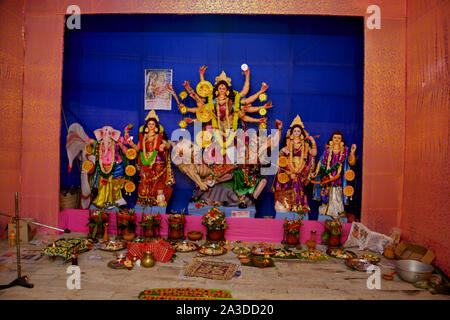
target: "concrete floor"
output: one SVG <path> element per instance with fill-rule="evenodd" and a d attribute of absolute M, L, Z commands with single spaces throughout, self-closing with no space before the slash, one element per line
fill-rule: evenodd
<path fill-rule="evenodd" d="M 34 288 L 12 287 L 0 291 L 0 300 L 97 300 L 136 300 L 140 292 L 146 289 L 164 287 L 196 287 L 210 289 L 229 289 L 234 299 L 241 300 L 366 300 L 450 300 L 450 296 L 442 295 L 434 295 L 425 290 L 415 288 L 412 284 L 402 281 L 395 274 L 393 282 L 381 279 L 381 288 L 371 290 L 365 285 L 370 274 L 349 270 L 345 265 L 343 260 L 334 259 L 317 262 L 302 262 L 298 260 L 275 260 L 275 268 L 258 268 L 241 266 L 242 276 L 228 280 L 212 280 L 200 278 L 193 280 L 180 279 L 179 275 L 183 268 L 192 261 L 196 253 L 178 253 L 174 262 L 158 263 L 152 268 L 135 267 L 131 270 L 114 270 L 107 267 L 107 263 L 114 258 L 112 253 L 94 249 L 79 255 L 79 264 L 81 271 L 81 289 L 69 290 L 66 285 L 69 274 L 65 271 L 70 264 L 64 264 L 61 257 L 54 261 L 45 256 L 33 263 L 23 263 L 23 273 L 27 275 Z M 36 239 L 44 243 L 40 246 L 25 244 L 21 246 L 22 250 L 39 250 L 61 236 L 53 235 L 39 235 Z M 14 270 L 0 269 L 0 284 L 8 284 L 18 276 L 14 265 Z M 239 262 L 235 254 L 230 251 L 223 256 L 207 257 L 211 260 Z M 9 250 L 7 239 L 0 242 L 0 254 Z M 86 234 L 73 233 L 69 237 L 86 237 Z M 393 263 L 382 256 L 381 264 Z M 389 273 L 390 269 L 382 267 L 382 273 Z M 282 247 L 279 243 L 274 247 Z"/>

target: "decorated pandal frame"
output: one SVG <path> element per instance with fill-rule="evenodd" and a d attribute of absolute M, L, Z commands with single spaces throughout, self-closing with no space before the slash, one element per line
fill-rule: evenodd
<path fill-rule="evenodd" d="M 396 154 L 396 150 L 404 150 L 404 93 L 399 93 L 405 84 L 405 64 L 400 62 L 405 60 L 405 41 L 398 41 L 398 37 L 405 29 L 405 12 L 401 5 L 388 1 L 383 1 L 379 4 L 383 9 L 383 33 L 364 28 L 365 55 L 364 66 L 364 158 L 359 159 L 362 165 L 362 175 L 366 185 L 362 191 L 361 218 L 365 218 L 368 225 L 373 226 L 375 220 L 382 229 L 389 225 L 387 219 L 394 219 L 399 211 L 402 187 L 394 182 L 389 190 L 381 188 L 385 180 L 394 181 L 403 167 L 403 154 L 390 160 L 388 167 L 383 160 L 386 154 Z M 55 6 L 52 1 L 41 1 L 38 7 L 31 4 L 26 8 L 26 13 L 32 15 L 34 19 L 26 19 L 27 29 L 44 31 L 29 34 L 26 42 L 27 56 L 24 70 L 26 78 L 33 80 L 25 83 L 24 93 L 23 122 L 29 124 L 23 128 L 25 136 L 31 137 L 24 141 L 22 148 L 33 152 L 24 153 L 22 163 L 29 164 L 23 168 L 23 175 L 27 178 L 21 189 L 23 197 L 23 210 L 30 212 L 46 212 L 40 216 L 41 222 L 52 225 L 56 224 L 59 210 L 59 173 L 56 167 L 53 171 L 33 170 L 38 166 L 44 167 L 49 163 L 56 163 L 64 150 L 60 150 L 60 144 L 53 138 L 59 135 L 60 127 L 54 124 L 60 118 L 61 110 L 52 106 L 60 105 L 62 88 L 62 63 L 61 58 L 64 45 L 64 28 L 61 28 L 68 3 L 64 1 Z M 214 7 L 206 8 L 200 4 L 183 2 L 174 6 L 167 3 L 156 1 L 132 1 L 125 8 L 116 1 L 110 3 L 90 5 L 82 4 L 83 14 L 122 13 L 135 13 L 156 14 L 160 13 L 189 14 L 246 14 L 315 15 L 366 16 L 367 1 L 357 1 L 350 0 L 337 3 L 333 1 L 316 2 L 310 1 L 286 1 L 284 5 L 280 5 L 279 1 L 256 1 L 253 7 L 244 7 L 237 3 L 228 4 L 217 2 Z M 46 43 L 56 50 L 30 50 L 39 43 Z M 36 201 L 36 190 L 45 195 L 47 201 Z M 45 152 L 32 147 L 45 141 Z M 381 137 L 392 136 L 390 143 L 381 143 Z M 39 83 L 47 83 L 45 89 L 35 85 Z M 36 108 L 37 102 L 43 102 L 41 107 Z M 42 135 L 28 134 L 42 131 Z M 372 195 L 373 190 L 377 190 L 377 196 Z M 42 186 L 43 179 L 49 182 Z M 142 6 L 142 2 L 153 5 Z M 5 119 L 12 123 L 16 119 Z M 388 51 L 389 59 L 385 58 Z M 385 126 L 388 121 L 391 125 Z"/>
<path fill-rule="evenodd" d="M 437 22 L 433 14 L 445 12 L 440 1 L 413 1 L 407 5 L 402 1 L 380 0 L 377 4 L 381 9 L 381 30 L 364 28 L 364 140 L 357 148 L 364 149 L 364 156 L 358 159 L 364 184 L 357 187 L 361 192 L 361 220 L 368 226 L 381 232 L 388 233 L 393 225 L 401 225 L 406 229 L 414 228 L 412 234 L 426 240 L 429 234 L 429 224 L 424 222 L 428 215 L 420 216 L 421 212 L 435 212 L 436 201 L 423 201 L 435 197 L 434 188 L 426 188 L 419 193 L 421 186 L 431 183 L 435 165 L 423 166 L 421 162 L 413 161 L 417 154 L 426 154 L 431 162 L 441 164 L 445 160 L 438 152 L 428 153 L 429 144 L 416 144 L 416 136 L 423 134 L 429 126 L 420 125 L 424 119 L 435 129 L 441 118 L 439 111 L 430 116 L 428 108 L 423 107 L 423 101 L 432 101 L 427 105 L 433 105 L 435 95 L 429 86 L 434 86 L 434 63 L 429 63 L 425 56 L 432 51 L 435 61 L 440 61 L 442 50 L 434 50 L 434 44 L 445 46 L 442 14 Z M 12 39 L 2 53 L 7 64 L 13 67 L 4 87 L 10 100 L 4 105 L 14 104 L 23 97 L 22 111 L 5 113 L 0 121 L 8 133 L 6 149 L 2 156 L 4 167 L 8 169 L 6 181 L 22 181 L 15 183 L 5 184 L 2 199 L 6 211 L 12 211 L 10 195 L 19 189 L 21 196 L 21 211 L 35 215 L 40 222 L 50 225 L 57 225 L 60 210 L 60 173 L 57 165 L 49 168 L 49 164 L 57 164 L 64 149 L 57 138 L 61 132 L 61 101 L 63 82 L 63 60 L 66 11 L 71 2 L 64 1 L 43 0 L 35 3 L 27 2 L 23 9 L 25 30 L 29 30 L 24 41 L 18 36 Z M 189 15 L 193 14 L 260 15 L 306 15 L 362 17 L 366 20 L 368 16 L 367 8 L 374 3 L 368 0 L 316 1 L 305 0 L 269 1 L 253 1 L 251 6 L 244 6 L 239 2 L 214 1 L 205 6 L 204 2 L 186 1 L 169 2 L 152 0 L 128 1 L 125 7 L 122 1 L 94 2 L 81 0 L 79 4 L 84 15 L 107 14 L 166 14 Z M 16 26 L 19 15 L 5 15 L 5 24 Z M 437 81 L 443 83 L 445 72 L 439 72 Z M 442 228 L 441 219 L 434 219 L 436 228 Z M 42 43 L 53 50 L 42 50 Z M 419 178 L 415 176 L 414 172 L 424 172 Z M 423 37 L 422 30 L 427 30 L 428 37 Z M 27 53 L 17 58 L 17 51 Z M 419 99 L 423 93 L 430 99 Z M 17 144 L 19 135 L 25 137 Z M 441 131 L 437 130 L 432 137 L 436 136 Z M 424 46 L 424 41 L 432 45 Z M 314 128 L 309 128 L 314 136 Z"/>

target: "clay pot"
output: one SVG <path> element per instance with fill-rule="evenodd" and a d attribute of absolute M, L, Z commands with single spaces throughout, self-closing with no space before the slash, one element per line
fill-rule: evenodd
<path fill-rule="evenodd" d="M 189 240 L 196 241 L 202 239 L 203 235 L 204 234 L 200 231 L 196 230 L 192 230 L 188 232 L 187 235 L 189 239 Z"/>
<path fill-rule="evenodd" d="M 117 213 L 117 215 L 119 222 L 126 221 L 128 221 L 132 219 L 132 216 L 127 214 L 125 214 Z"/>
<path fill-rule="evenodd" d="M 383 253 L 385 257 L 389 259 L 393 259 L 395 258 L 394 247 L 391 245 L 389 245 L 384 248 L 384 252 Z"/>
<path fill-rule="evenodd" d="M 170 229 L 169 234 L 169 238 L 174 240 L 183 238 L 182 229 L 177 229 L 173 228 L 175 229 Z"/>
<path fill-rule="evenodd" d="M 298 242 L 299 238 L 299 234 L 288 233 L 286 237 L 286 240 L 287 244 L 292 245 L 296 245 Z"/>
<path fill-rule="evenodd" d="M 210 230 L 208 233 L 208 240 L 215 241 L 219 241 L 223 239 L 224 239 L 224 231 L 223 229 L 221 230 Z"/>
<path fill-rule="evenodd" d="M 130 242 L 135 238 L 135 234 L 133 233 L 127 233 L 123 234 L 123 239 L 129 242 Z"/>
<path fill-rule="evenodd" d="M 334 247 L 338 247 L 340 244 L 340 235 L 336 235 L 330 234 L 328 240 L 328 245 Z"/>

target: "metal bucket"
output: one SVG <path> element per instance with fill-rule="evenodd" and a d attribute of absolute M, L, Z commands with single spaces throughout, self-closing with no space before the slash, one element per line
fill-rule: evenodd
<path fill-rule="evenodd" d="M 418 281 L 427 280 L 430 278 L 434 269 L 431 265 L 415 260 L 401 260 L 396 263 L 396 270 L 399 277 L 403 280 L 412 283 L 414 283 Z"/>

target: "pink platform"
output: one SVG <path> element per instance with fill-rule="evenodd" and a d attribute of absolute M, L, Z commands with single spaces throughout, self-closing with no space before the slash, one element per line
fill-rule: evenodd
<path fill-rule="evenodd" d="M 283 220 L 271 219 L 243 218 L 226 218 L 229 226 L 225 234 L 226 240 L 281 242 L 283 239 Z M 72 232 L 77 232 L 88 233 L 87 222 L 88 224 L 89 210 L 65 209 L 59 213 L 59 220 L 58 228 L 64 229 L 67 228 Z M 307 220 L 303 222 L 300 233 L 300 242 L 303 243 L 310 239 L 310 230 L 316 230 L 316 241 L 321 244 L 321 234 L 324 229 L 324 222 Z M 206 233 L 206 228 L 202 225 L 200 216 L 186 216 L 185 232 L 192 230 L 200 230 Z M 116 234 L 116 216 L 114 212 L 110 212 L 110 225 L 107 230 L 111 234 Z M 162 237 L 166 237 L 168 233 L 167 215 L 163 215 L 160 232 Z M 342 236 L 341 241 L 343 244 L 347 239 L 351 227 L 351 223 L 346 223 L 343 228 L 345 231 Z M 142 213 L 136 213 L 136 222 L 140 221 Z M 136 232 L 140 233 L 139 222 Z"/>

